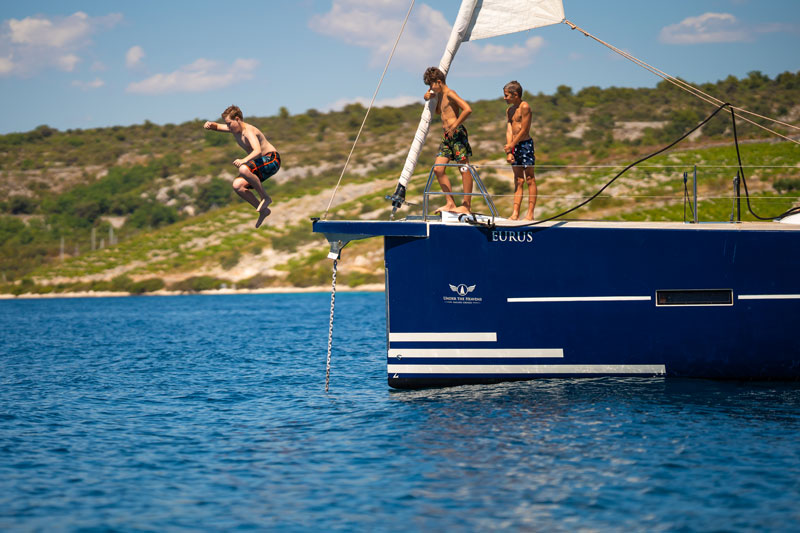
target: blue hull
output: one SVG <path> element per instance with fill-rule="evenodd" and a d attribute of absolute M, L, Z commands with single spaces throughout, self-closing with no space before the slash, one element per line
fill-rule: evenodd
<path fill-rule="evenodd" d="M 541 377 L 610 376 L 675 376 L 719 379 L 800 380 L 800 227 L 772 224 L 706 225 L 566 222 L 545 227 L 521 228 L 414 222 L 316 222 L 314 231 L 361 237 L 384 234 L 387 287 L 388 338 L 387 371 L 389 386 L 407 388 L 523 380 Z"/>

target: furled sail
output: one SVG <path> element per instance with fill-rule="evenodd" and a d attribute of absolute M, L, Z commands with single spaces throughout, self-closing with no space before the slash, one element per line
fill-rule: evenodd
<path fill-rule="evenodd" d="M 444 53 L 438 67 L 443 73 L 447 74 L 454 56 L 463 41 L 480 39 L 559 23 L 564 20 L 563 0 L 463 0 Z M 419 155 L 427 135 L 436 101 L 435 97 L 427 101 L 422 113 L 419 125 L 400 176 L 397 189 L 391 198 L 395 210 L 404 202 L 406 186 L 416 166 Z"/>

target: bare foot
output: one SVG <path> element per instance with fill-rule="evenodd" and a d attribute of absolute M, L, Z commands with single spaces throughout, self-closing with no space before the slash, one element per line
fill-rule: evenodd
<path fill-rule="evenodd" d="M 527 216 L 523 219 L 526 221 L 532 221 L 534 220 L 533 216 Z"/>
<path fill-rule="evenodd" d="M 515 213 L 517 212 L 513 213 L 512 214 L 509 218 L 509 220 L 519 220 L 519 213 Z"/>
<path fill-rule="evenodd" d="M 260 212 L 261 211 L 273 202 L 271 198 L 265 198 L 264 200 L 263 198 L 257 207 L 256 210 Z"/>
<path fill-rule="evenodd" d="M 271 210 L 265 207 L 259 211 L 259 216 L 257 221 L 255 225 L 255 228 L 259 228 L 262 224 L 265 219 L 271 214 Z"/>
<path fill-rule="evenodd" d="M 458 212 L 456 206 L 454 205 L 446 205 L 438 208 L 434 211 L 434 214 L 440 214 L 445 211 L 450 212 Z"/>
<path fill-rule="evenodd" d="M 469 207 L 463 205 L 453 209 L 454 213 L 465 214 L 471 214 Z"/>

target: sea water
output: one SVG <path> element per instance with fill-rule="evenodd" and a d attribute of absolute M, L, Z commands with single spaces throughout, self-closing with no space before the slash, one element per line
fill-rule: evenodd
<path fill-rule="evenodd" d="M 341 294 L 337 296 L 330 393 L 324 391 L 329 305 L 328 294 L 194 296 L 0 301 L 0 530 L 131 531 L 222 530 L 341 531 L 481 531 L 485 530 L 590 531 L 797 531 L 800 524 L 800 386 L 792 383 L 752 383 L 662 379 L 544 379 L 530 382 L 411 391 L 392 391 L 386 384 L 384 294 Z"/>

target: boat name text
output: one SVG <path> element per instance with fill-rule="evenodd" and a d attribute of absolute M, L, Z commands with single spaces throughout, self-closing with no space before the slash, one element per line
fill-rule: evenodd
<path fill-rule="evenodd" d="M 492 230 L 492 242 L 508 242 L 529 243 L 533 242 L 533 232 L 519 232 L 504 230 Z"/>

